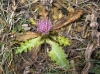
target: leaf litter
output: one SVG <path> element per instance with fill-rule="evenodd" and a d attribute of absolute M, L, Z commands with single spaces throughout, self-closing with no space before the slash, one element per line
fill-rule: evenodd
<path fill-rule="evenodd" d="M 4 1 L 0 1 L 0 22 L 0 30 L 0 49 L 1 47 L 0 54 L 0 74 L 13 74 L 11 73 L 18 74 L 29 74 L 27 73 L 36 74 L 50 74 L 48 73 L 57 74 L 92 74 L 91 70 L 94 69 L 95 65 L 99 65 L 98 63 L 93 61 L 94 60 L 95 60 L 99 61 L 99 57 L 95 56 L 100 54 L 100 49 L 99 51 L 100 45 L 100 26 L 99 28 L 100 22 L 100 4 L 99 6 L 100 0 L 96 1 L 92 0 L 91 1 L 87 0 L 86 1 L 82 0 L 70 0 L 72 1 L 66 0 L 28 0 L 30 1 L 24 0 L 13 0 L 9 1 L 3 0 Z M 71 68 L 68 70 L 63 69 L 56 65 L 50 60 L 48 55 L 46 54 L 50 51 L 50 47 L 48 44 L 44 44 L 40 47 L 36 47 L 30 51 L 26 53 L 22 53 L 22 55 L 16 55 L 15 53 L 16 47 L 20 46 L 20 41 L 24 43 L 24 42 L 37 37 L 41 34 L 37 32 L 36 27 L 37 29 L 37 24 L 40 19 L 46 19 L 47 16 L 52 22 L 52 28 L 50 33 L 57 36 L 63 36 L 68 38 L 72 41 L 71 42 L 70 46 L 63 46 L 61 45 L 65 52 L 68 56 L 66 56 L 70 63 Z M 23 28 L 20 29 L 18 29 L 20 28 L 15 26 L 19 26 Z M 28 26 L 24 25 L 27 24 Z"/>

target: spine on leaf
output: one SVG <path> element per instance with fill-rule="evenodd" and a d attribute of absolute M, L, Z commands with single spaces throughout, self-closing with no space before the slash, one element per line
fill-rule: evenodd
<path fill-rule="evenodd" d="M 41 36 L 40 36 L 36 38 L 35 38 L 25 42 L 26 43 L 21 43 L 21 46 L 17 48 L 16 53 L 17 54 L 21 54 L 23 52 L 27 52 L 28 50 L 32 50 L 32 48 L 36 47 L 34 46 L 39 46 L 44 42 L 39 40 L 41 40 Z"/>
<path fill-rule="evenodd" d="M 52 41 L 48 39 L 47 38 L 46 42 L 51 45 L 51 51 L 49 53 L 50 58 L 51 56 L 51 60 L 55 61 L 57 65 L 61 66 L 63 68 L 68 70 L 70 68 L 69 61 L 70 60 L 66 59 L 67 55 L 64 53 L 64 49 L 63 51 L 61 46 L 59 46 L 59 44 Z"/>

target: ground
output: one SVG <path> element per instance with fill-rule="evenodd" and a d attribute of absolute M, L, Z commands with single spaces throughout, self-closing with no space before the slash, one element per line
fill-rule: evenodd
<path fill-rule="evenodd" d="M 100 74 L 100 23 L 100 0 L 1 0 L 0 3 L 0 74 Z M 42 37 L 41 41 L 50 38 L 54 43 L 54 45 L 58 44 L 57 48 L 58 50 L 61 46 L 61 49 L 63 49 L 59 51 L 64 53 L 59 56 L 62 57 L 65 55 L 65 60 L 69 62 L 69 65 L 71 67 L 66 69 L 56 64 L 56 61 L 52 60 L 52 56 L 51 58 L 49 54 L 48 56 L 49 51 L 51 51 L 53 44 L 49 45 L 49 41 L 44 41 L 44 43 L 40 45 L 39 47 L 37 43 L 33 49 L 33 47 L 30 42 L 33 39 L 35 39 L 39 37 L 40 36 Z M 40 27 L 40 31 L 38 30 L 39 26 L 39 21 L 44 19 L 48 19 L 47 20 L 48 23 L 45 23 L 47 26 L 43 25 L 44 23 L 45 21 L 43 22 L 41 27 Z M 64 37 L 60 39 L 66 44 L 68 45 L 59 44 L 61 43 L 56 41 L 54 39 L 59 37 Z M 30 46 L 25 48 L 27 50 L 20 51 L 26 46 Z M 18 50 L 22 43 L 23 43 L 23 47 Z M 49 25 L 50 27 L 50 31 L 48 27 Z M 48 33 L 45 34 L 46 30 Z M 42 30 L 42 26 L 45 26 L 43 28 Z M 68 38 L 67 41 L 66 40 L 65 42 L 66 38 Z M 35 43 L 33 42 L 34 45 L 37 41 Z"/>

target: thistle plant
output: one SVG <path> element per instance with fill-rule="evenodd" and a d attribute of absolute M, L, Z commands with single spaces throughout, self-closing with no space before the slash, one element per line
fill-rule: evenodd
<path fill-rule="evenodd" d="M 40 31 L 43 35 L 49 33 L 49 32 L 51 28 L 51 21 L 48 19 L 42 19 L 44 20 L 40 20 L 38 23 L 38 29 L 37 29 L 39 33 Z"/>
<path fill-rule="evenodd" d="M 40 36 L 38 36 L 38 37 L 27 41 L 21 44 L 20 48 L 19 46 L 18 49 L 16 51 L 17 54 L 21 54 L 23 52 L 28 52 L 29 49 L 31 52 L 32 48 L 34 48 L 35 46 L 39 46 L 42 45 L 45 41 L 48 45 L 49 43 L 51 47 L 51 49 L 48 54 L 50 56 L 51 60 L 56 62 L 56 64 L 67 70 L 70 68 L 69 61 L 67 58 L 66 60 L 67 56 L 61 46 L 65 46 L 70 45 L 70 40 L 69 39 L 62 36 L 56 36 L 48 35 L 50 36 L 46 38 L 42 38 L 45 37 L 43 35 L 45 35 L 49 33 L 52 28 L 51 23 L 51 22 L 48 18 L 46 19 L 41 20 L 38 22 L 38 26 L 37 31 L 43 34 Z"/>

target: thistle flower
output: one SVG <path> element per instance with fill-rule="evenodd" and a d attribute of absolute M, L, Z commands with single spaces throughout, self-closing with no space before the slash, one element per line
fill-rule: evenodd
<path fill-rule="evenodd" d="M 38 27 L 37 31 L 42 33 L 42 35 L 49 33 L 49 32 L 51 28 L 51 21 L 48 19 L 42 19 L 44 20 L 40 20 L 38 23 Z"/>

